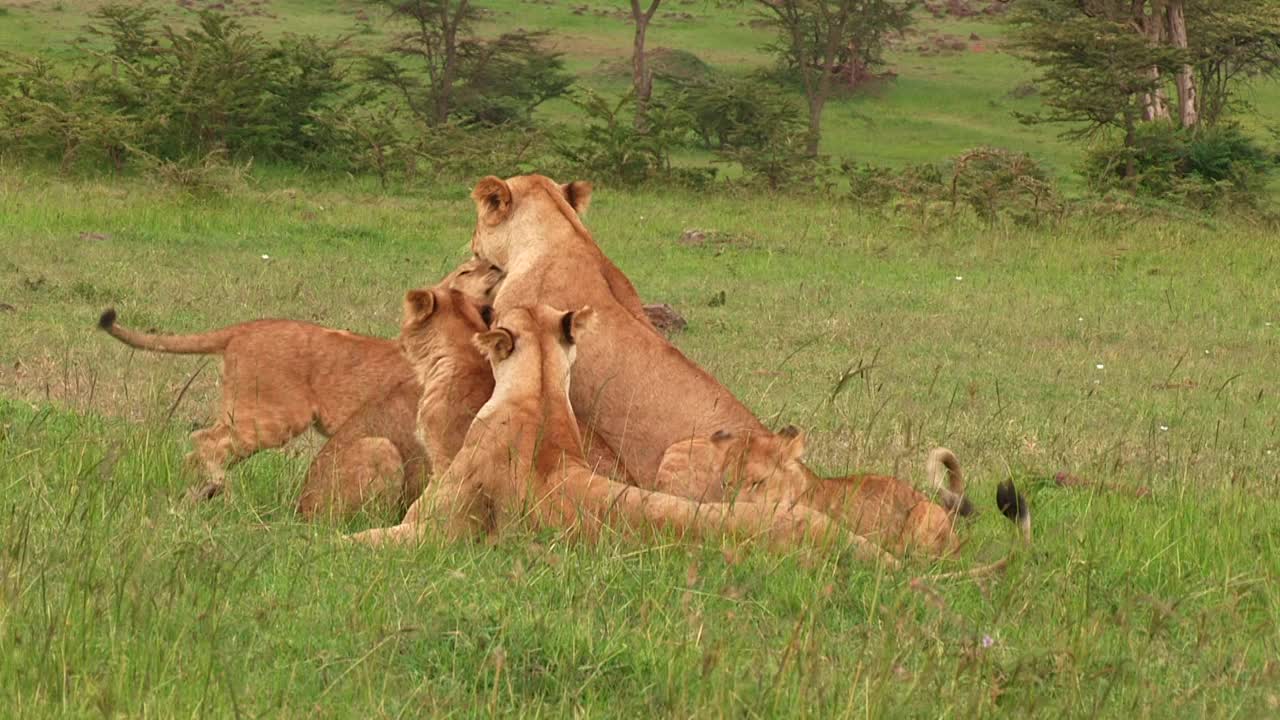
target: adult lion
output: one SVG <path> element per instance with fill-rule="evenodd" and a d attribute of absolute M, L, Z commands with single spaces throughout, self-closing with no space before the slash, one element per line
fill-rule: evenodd
<path fill-rule="evenodd" d="M 644 314 L 642 301 L 629 280 L 602 252 L 578 216 L 586 210 L 592 193 L 590 183 L 576 182 L 561 185 L 539 174 L 509 178 L 485 177 L 472 192 L 479 216 L 471 247 L 474 254 L 503 267 L 507 273 L 494 298 L 497 315 L 517 307 L 545 304 L 557 307 L 591 306 L 597 314 L 599 330 L 585 338 L 579 348 L 569 392 L 572 406 L 585 431 L 594 433 L 618 456 L 631 479 L 641 487 L 652 487 L 665 449 L 679 440 L 720 430 L 745 433 L 767 432 L 754 415 L 725 388 L 653 329 Z"/>

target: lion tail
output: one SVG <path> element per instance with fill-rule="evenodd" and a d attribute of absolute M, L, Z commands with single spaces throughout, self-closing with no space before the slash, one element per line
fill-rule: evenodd
<path fill-rule="evenodd" d="M 958 460 L 952 451 L 942 446 L 932 450 L 927 458 L 926 469 L 930 482 L 937 491 L 942 505 L 950 512 L 967 517 L 974 513 L 973 505 L 964 494 L 965 490 L 962 472 Z"/>
<path fill-rule="evenodd" d="M 1012 480 L 1007 480 L 998 486 L 996 497 L 997 506 L 1004 515 L 1017 526 L 1026 545 L 1030 545 L 1032 536 L 1031 527 L 1031 517 L 1028 501 L 1017 489 Z M 998 561 L 966 570 L 931 576 L 933 580 L 941 580 L 961 578 L 975 578 L 989 575 L 1005 570 L 1016 549 Z"/>
<path fill-rule="evenodd" d="M 113 337 L 132 347 L 155 352 L 186 354 L 212 354 L 222 352 L 234 334 L 232 327 L 208 332 L 186 335 L 149 334 L 132 330 L 116 323 L 117 314 L 114 308 L 109 308 L 100 315 L 98 326 Z"/>

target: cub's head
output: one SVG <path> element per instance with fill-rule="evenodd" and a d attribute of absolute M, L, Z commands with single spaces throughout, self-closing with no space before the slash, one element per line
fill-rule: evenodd
<path fill-rule="evenodd" d="M 474 257 L 459 266 L 443 279 L 439 286 L 461 292 L 477 305 L 486 306 L 491 304 L 497 288 L 504 276 L 502 269 L 493 263 L 478 257 Z"/>
<path fill-rule="evenodd" d="M 595 321 L 594 311 L 588 306 L 572 311 L 564 311 L 545 305 L 516 307 L 504 312 L 494 320 L 492 330 L 474 336 L 474 345 L 491 363 L 496 381 L 501 384 L 507 378 L 524 374 L 539 373 L 562 379 L 567 391 L 568 373 L 576 357 L 576 345 L 581 333 L 588 331 Z"/>
<path fill-rule="evenodd" d="M 811 480 L 811 473 L 802 463 L 805 447 L 804 435 L 797 429 L 789 425 L 777 434 L 718 431 L 710 436 L 698 437 L 676 443 L 666 451 L 657 475 L 660 487 L 681 489 L 694 488 L 707 490 L 704 501 L 725 500 L 733 497 L 760 502 L 776 502 L 796 500 L 805 492 Z"/>
<path fill-rule="evenodd" d="M 400 340 L 401 348 L 409 362 L 417 369 L 426 370 L 422 366 L 444 357 L 479 359 L 470 341 L 474 335 L 487 329 L 486 315 L 489 311 L 487 305 L 479 305 L 461 291 L 449 288 L 444 283 L 433 288 L 410 290 L 404 300 Z"/>
<path fill-rule="evenodd" d="M 473 254 L 506 265 L 512 245 L 530 237 L 555 238 L 560 231 L 589 235 L 579 220 L 590 204 L 592 189 L 590 182 L 580 181 L 560 184 L 542 175 L 524 175 L 503 180 L 494 176 L 484 177 L 471 193 L 477 209 L 477 223 L 471 245 Z"/>

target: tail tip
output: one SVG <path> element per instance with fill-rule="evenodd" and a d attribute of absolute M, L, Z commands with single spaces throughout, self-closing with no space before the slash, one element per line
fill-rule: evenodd
<path fill-rule="evenodd" d="M 962 517 L 971 517 L 975 511 L 972 503 L 967 496 L 962 496 L 955 512 Z"/>
<path fill-rule="evenodd" d="M 997 505 L 1004 516 L 1016 523 L 1020 523 L 1029 517 L 1028 503 L 1025 497 L 1017 491 L 1016 487 L 1012 480 L 1006 480 L 998 486 L 996 499 Z"/>
<path fill-rule="evenodd" d="M 114 326 L 117 318 L 117 311 L 113 308 L 107 308 L 101 315 L 98 321 L 98 327 L 104 330 L 108 330 Z"/>

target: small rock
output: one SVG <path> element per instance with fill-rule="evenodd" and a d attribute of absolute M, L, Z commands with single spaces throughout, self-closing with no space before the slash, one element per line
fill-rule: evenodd
<path fill-rule="evenodd" d="M 17 308 L 15 306 L 8 303 L 0 302 L 0 312 L 16 312 Z"/>
<path fill-rule="evenodd" d="M 667 335 L 682 331 L 687 327 L 687 322 L 671 305 L 664 303 L 657 304 L 645 304 L 643 309 L 651 324 L 661 332 Z"/>
<path fill-rule="evenodd" d="M 705 244 L 708 238 L 708 232 L 703 230 L 693 229 L 685 229 L 681 236 L 679 242 L 684 245 L 695 246 Z"/>
<path fill-rule="evenodd" d="M 112 236 L 108 233 L 90 232 L 81 232 L 79 235 L 79 239 L 83 241 L 103 241 L 111 239 Z"/>

